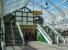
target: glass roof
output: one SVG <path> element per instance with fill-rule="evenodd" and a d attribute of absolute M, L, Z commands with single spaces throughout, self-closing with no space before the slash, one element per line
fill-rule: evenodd
<path fill-rule="evenodd" d="M 41 11 L 44 13 L 42 15 L 43 17 L 50 17 L 50 14 L 51 16 L 55 16 L 58 15 L 59 18 L 62 19 L 61 17 L 65 17 L 67 14 L 65 13 L 68 12 L 68 0 L 31 0 L 30 3 L 26 6 L 31 9 L 33 12 L 34 10 L 40 10 Z M 48 8 L 46 8 L 46 1 L 48 3 Z M 65 11 L 67 11 L 65 12 Z M 49 13 L 49 12 L 51 12 Z M 48 11 L 49 11 L 49 12 Z M 62 16 L 63 15 L 63 16 Z M 53 17 L 52 17 L 53 18 Z M 55 17 L 54 18 L 55 18 Z"/>
<path fill-rule="evenodd" d="M 47 0 L 31 0 L 31 2 L 29 3 L 27 7 L 31 6 L 30 7 L 30 8 L 33 7 L 33 9 L 36 9 L 36 5 L 38 9 L 39 5 L 41 5 L 45 7 L 46 6 L 45 3 L 48 2 L 49 9 L 54 7 L 49 1 L 49 0 L 45 1 Z M 61 7 L 66 7 L 67 9 L 68 5 L 68 1 L 66 0 L 50 0 L 50 1 L 56 5 L 58 5 L 60 8 L 61 10 Z M 40 8 L 39 7 L 39 9 L 40 9 Z"/>

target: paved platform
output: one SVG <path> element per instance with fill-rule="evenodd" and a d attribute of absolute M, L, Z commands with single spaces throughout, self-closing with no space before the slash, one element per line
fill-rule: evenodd
<path fill-rule="evenodd" d="M 62 44 L 58 45 L 54 44 L 55 45 L 50 44 L 52 45 L 48 44 L 47 44 L 40 42 L 34 41 L 36 42 L 30 42 L 29 45 L 37 50 L 68 50 L 68 45 L 64 45 Z"/>
<path fill-rule="evenodd" d="M 42 42 L 36 41 L 32 41 L 30 42 L 29 42 L 27 46 L 18 46 L 8 47 L 7 46 L 5 50 L 68 50 L 68 44 L 64 45 L 60 45 L 62 44 L 58 45 L 54 44 L 55 45 L 51 44 L 47 44 Z"/>
<path fill-rule="evenodd" d="M 6 49 L 4 50 L 37 50 L 28 46 L 14 46 L 12 47 L 6 47 Z"/>

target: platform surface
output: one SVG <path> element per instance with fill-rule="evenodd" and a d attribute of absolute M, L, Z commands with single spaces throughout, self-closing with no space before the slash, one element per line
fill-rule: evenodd
<path fill-rule="evenodd" d="M 68 44 L 62 45 L 64 44 L 55 45 L 57 44 L 52 45 L 54 44 L 47 44 L 43 42 L 36 41 L 32 41 L 28 43 L 28 46 L 18 46 L 8 47 L 7 46 L 5 50 L 68 50 Z"/>

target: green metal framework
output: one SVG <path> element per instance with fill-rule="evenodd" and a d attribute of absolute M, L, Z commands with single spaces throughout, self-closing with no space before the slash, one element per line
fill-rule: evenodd
<path fill-rule="evenodd" d="M 36 15 L 33 14 L 33 10 L 32 12 L 29 8 L 26 7 L 25 7 L 21 8 L 21 9 L 16 11 L 11 14 L 14 15 L 16 19 L 14 19 L 18 22 L 20 22 L 25 23 L 22 25 L 34 25 L 34 19 Z"/>

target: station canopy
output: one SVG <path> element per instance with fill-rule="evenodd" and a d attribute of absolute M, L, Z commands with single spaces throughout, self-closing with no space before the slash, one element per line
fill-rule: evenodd
<path fill-rule="evenodd" d="M 33 11 L 42 11 L 42 15 L 39 16 L 42 16 L 45 21 L 43 22 L 50 22 L 50 24 L 53 20 L 55 24 L 56 22 L 56 24 L 61 20 L 66 19 L 64 18 L 68 18 L 67 16 L 68 16 L 67 12 L 68 14 L 68 0 L 31 0 L 27 6 L 29 8 Z M 47 4 L 46 5 L 46 3 L 47 3 Z"/>

